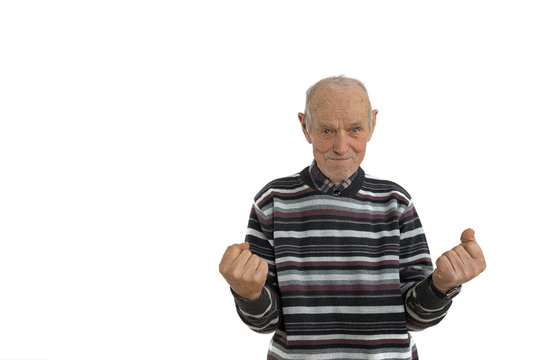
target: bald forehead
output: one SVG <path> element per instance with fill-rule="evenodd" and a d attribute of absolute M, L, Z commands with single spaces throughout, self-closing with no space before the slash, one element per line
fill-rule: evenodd
<path fill-rule="evenodd" d="M 369 100 L 366 91 L 361 86 L 354 82 L 342 85 L 341 84 L 325 83 L 321 84 L 314 92 L 311 101 L 310 108 L 310 112 L 315 113 L 322 110 L 327 110 L 332 111 L 333 108 L 346 106 L 352 110 L 355 109 L 364 112 L 369 108 Z"/>

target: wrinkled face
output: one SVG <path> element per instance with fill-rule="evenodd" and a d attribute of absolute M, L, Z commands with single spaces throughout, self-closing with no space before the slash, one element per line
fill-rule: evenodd
<path fill-rule="evenodd" d="M 367 143 L 371 138 L 375 126 L 377 110 L 373 110 L 372 130 L 369 129 L 369 104 L 367 95 L 363 89 L 355 84 L 334 89 L 327 85 L 323 85 L 315 91 L 311 99 L 310 107 L 311 123 L 308 130 L 304 114 L 298 114 L 306 140 L 313 146 L 313 154 L 318 167 L 324 175 L 338 185 L 344 181 L 357 170 L 364 158 Z"/>

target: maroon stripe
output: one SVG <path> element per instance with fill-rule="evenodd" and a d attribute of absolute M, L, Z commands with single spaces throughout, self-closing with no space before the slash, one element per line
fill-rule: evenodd
<path fill-rule="evenodd" d="M 330 253 L 335 252 L 339 252 L 350 251 L 355 253 L 364 252 L 384 252 L 388 250 L 395 250 L 399 249 L 399 245 L 393 245 L 389 244 L 389 245 L 377 247 L 378 248 L 372 248 L 357 246 L 359 247 L 342 247 L 338 246 L 332 247 L 311 247 L 307 248 L 295 247 L 279 246 L 279 251 L 281 252 L 288 251 L 301 253 L 302 252 L 307 252 L 307 253 L 316 251 Z M 426 247 L 421 245 L 420 248 Z"/>
<path fill-rule="evenodd" d="M 297 217 L 301 215 L 302 217 L 309 216 L 321 215 L 328 216 L 337 216 L 344 217 L 355 218 L 355 222 L 359 222 L 359 212 L 339 210 L 325 209 L 301 210 L 295 209 L 294 211 L 288 212 L 284 212 L 279 210 L 275 210 L 274 217 L 278 219 L 281 218 L 290 218 Z M 394 210 L 390 211 L 389 213 L 379 214 L 361 213 L 361 219 L 375 220 L 380 219 L 388 219 L 389 214 L 396 213 L 395 217 L 398 213 Z"/>
<path fill-rule="evenodd" d="M 351 324 L 339 323 L 339 325 L 333 324 L 319 324 L 315 327 L 311 325 L 291 325 L 287 328 L 292 329 L 315 329 L 319 330 L 324 329 L 357 329 L 361 330 L 370 329 L 383 329 L 399 327 L 403 325 L 400 323 L 374 324 L 363 325 L 359 324 Z"/>
<path fill-rule="evenodd" d="M 391 265 L 395 265 L 399 264 L 399 261 L 388 260 L 388 261 L 373 262 L 357 261 L 344 261 L 322 262 L 299 262 L 289 261 L 277 264 L 277 267 L 281 268 L 282 267 L 292 266 L 301 267 L 330 267 L 334 268 L 339 267 L 350 267 L 359 266 L 375 268 L 382 266 Z"/>

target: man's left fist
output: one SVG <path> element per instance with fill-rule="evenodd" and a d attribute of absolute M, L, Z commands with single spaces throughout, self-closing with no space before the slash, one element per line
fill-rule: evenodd
<path fill-rule="evenodd" d="M 436 268 L 433 273 L 432 279 L 436 288 L 443 293 L 447 293 L 451 289 L 459 286 L 474 278 L 484 271 L 486 267 L 485 259 L 482 250 L 476 241 L 473 229 L 466 229 L 461 236 L 461 244 L 446 252 L 436 261 Z"/>

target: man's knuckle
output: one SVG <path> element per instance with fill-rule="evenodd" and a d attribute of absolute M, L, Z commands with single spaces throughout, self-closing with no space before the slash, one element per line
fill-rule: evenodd
<path fill-rule="evenodd" d="M 231 266 L 231 264 L 223 261 L 219 263 L 219 269 L 220 273 L 225 274 L 229 272 L 230 272 Z"/>
<path fill-rule="evenodd" d="M 237 269 L 232 269 L 230 272 L 230 277 L 233 279 L 238 280 L 242 279 L 243 275 L 243 273 L 240 269 L 236 268 Z"/>
<path fill-rule="evenodd" d="M 475 266 L 476 274 L 478 275 L 486 269 L 486 265 L 485 261 L 481 261 Z"/>
<path fill-rule="evenodd" d="M 459 274 L 455 272 L 448 275 L 448 280 L 451 282 L 456 282 L 460 280 L 461 278 L 460 274 Z"/>
<path fill-rule="evenodd" d="M 250 250 L 244 249 L 243 251 L 242 249 L 239 255 L 240 256 L 250 256 L 251 254 Z"/>
<path fill-rule="evenodd" d="M 238 253 L 238 249 L 236 249 L 234 245 L 228 246 L 224 254 L 224 259 L 225 257 L 230 258 L 234 258 L 236 257 Z"/>
<path fill-rule="evenodd" d="M 262 273 L 258 272 L 260 273 L 257 273 L 256 278 L 256 282 L 259 284 L 264 284 L 266 280 L 266 274 Z"/>
<path fill-rule="evenodd" d="M 484 258 L 483 257 L 480 261 L 480 267 L 483 272 L 486 269 L 487 265 L 487 264 Z"/>

